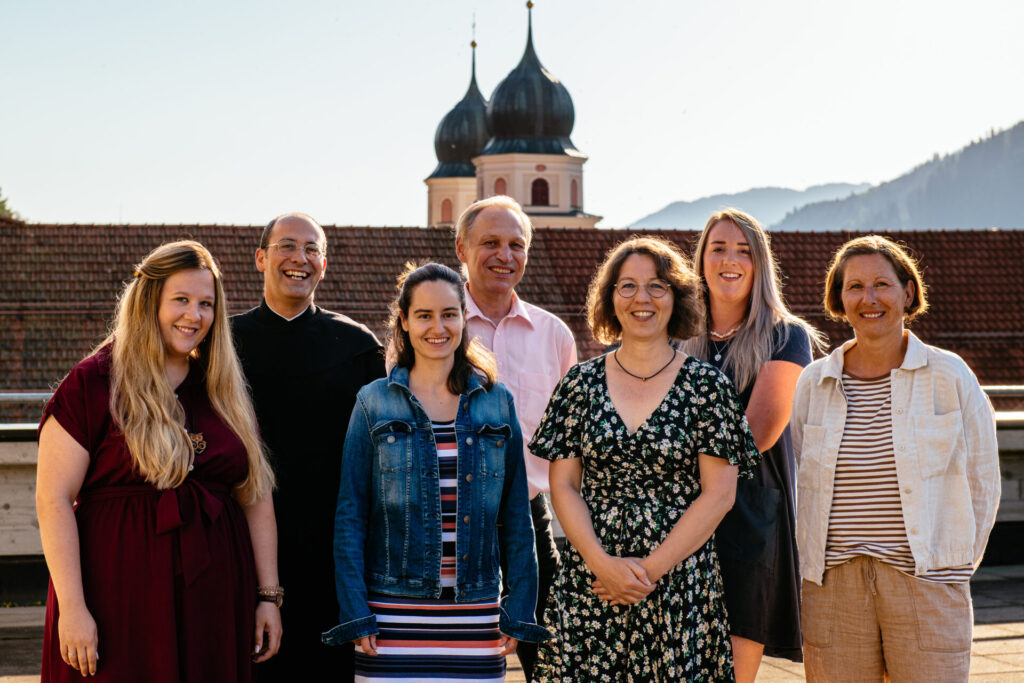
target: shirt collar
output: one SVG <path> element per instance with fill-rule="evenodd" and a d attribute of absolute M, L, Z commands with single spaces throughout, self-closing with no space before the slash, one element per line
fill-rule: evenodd
<path fill-rule="evenodd" d="M 528 310 L 518 296 L 518 295 L 513 289 L 512 296 L 512 304 L 508 314 L 504 318 L 521 318 L 527 322 L 532 329 L 533 325 L 532 318 Z M 467 313 L 467 319 L 475 317 L 490 321 L 496 324 L 501 321 L 493 321 L 485 315 L 482 312 L 470 293 L 468 285 L 466 289 Z"/>
<path fill-rule="evenodd" d="M 927 346 L 909 330 L 905 330 L 908 338 L 906 354 L 899 368 L 906 370 L 914 370 L 927 365 Z M 838 381 L 842 378 L 844 355 L 856 342 L 855 338 L 845 342 L 828 356 L 822 373 L 819 379 L 819 384 L 827 378 L 831 378 Z"/>

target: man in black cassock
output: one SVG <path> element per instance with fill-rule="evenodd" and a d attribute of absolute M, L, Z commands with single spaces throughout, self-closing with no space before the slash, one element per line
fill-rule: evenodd
<path fill-rule="evenodd" d="M 274 499 L 278 530 L 278 560 L 280 584 L 286 591 L 282 612 L 284 634 L 279 654 L 256 667 L 259 682 L 319 680 L 326 674 L 334 681 L 353 680 L 353 645 L 338 647 L 321 645 L 320 634 L 337 624 L 333 555 L 333 529 L 344 437 L 357 392 L 365 384 L 385 375 L 383 349 L 371 330 L 347 317 L 319 308 L 313 303 L 314 293 L 326 270 L 326 236 L 320 225 L 306 214 L 286 214 L 271 221 L 264 230 L 255 257 L 256 268 L 264 274 L 264 299 L 258 307 L 231 319 L 237 351 L 249 384 L 260 430 L 278 481 Z"/>

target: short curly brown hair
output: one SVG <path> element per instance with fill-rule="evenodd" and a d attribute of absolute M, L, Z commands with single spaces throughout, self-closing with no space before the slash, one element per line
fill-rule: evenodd
<path fill-rule="evenodd" d="M 686 339 L 699 333 L 705 316 L 699 279 L 687 258 L 676 244 L 663 239 L 651 237 L 633 237 L 612 248 L 592 280 L 587 296 L 587 319 L 594 338 L 600 343 L 609 345 L 621 340 L 622 326 L 614 311 L 613 295 L 622 265 L 629 256 L 636 254 L 649 256 L 654 262 L 658 277 L 668 282 L 671 286 L 673 298 L 673 308 L 668 324 L 668 336 L 677 339 Z"/>
<path fill-rule="evenodd" d="M 846 317 L 842 300 L 842 291 L 845 268 L 850 258 L 857 256 L 878 254 L 887 259 L 891 264 L 900 283 L 905 286 L 909 282 L 913 282 L 915 291 L 912 300 L 904 312 L 904 320 L 909 322 L 926 312 L 928 308 L 926 289 L 917 260 L 904 247 L 889 239 L 878 235 L 867 235 L 850 240 L 841 246 L 833 258 L 826 277 L 823 305 L 829 316 L 836 320 L 845 321 Z"/>

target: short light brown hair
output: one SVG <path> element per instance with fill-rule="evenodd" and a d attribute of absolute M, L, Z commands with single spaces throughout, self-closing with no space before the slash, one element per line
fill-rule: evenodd
<path fill-rule="evenodd" d="M 704 310 L 699 279 L 683 252 L 673 243 L 663 239 L 650 237 L 633 237 L 612 248 L 592 280 L 587 297 L 587 319 L 593 335 L 598 342 L 608 345 L 621 339 L 622 326 L 615 314 L 613 296 L 622 265 L 629 256 L 636 254 L 649 256 L 654 262 L 658 278 L 670 283 L 673 299 L 673 308 L 668 324 L 668 336 L 678 339 L 686 339 L 699 333 L 703 324 Z"/>
<path fill-rule="evenodd" d="M 914 283 L 914 294 L 912 300 L 903 313 L 907 323 L 926 312 L 928 308 L 925 283 L 922 278 L 917 260 L 909 253 L 908 249 L 885 237 L 877 235 L 869 235 L 852 239 L 840 247 L 833 258 L 826 277 L 823 306 L 832 319 L 845 321 L 846 317 L 842 300 L 842 292 L 845 268 L 850 258 L 857 256 L 878 254 L 887 259 L 892 266 L 900 283 L 905 286 L 909 281 Z"/>
<path fill-rule="evenodd" d="M 457 221 L 454 229 L 456 242 L 461 240 L 464 242 L 467 234 L 478 216 L 483 210 L 493 207 L 504 208 L 516 215 L 522 227 L 526 243 L 527 250 L 532 242 L 534 229 L 531 219 L 516 200 L 506 195 L 495 195 L 475 202 L 465 209 Z"/>

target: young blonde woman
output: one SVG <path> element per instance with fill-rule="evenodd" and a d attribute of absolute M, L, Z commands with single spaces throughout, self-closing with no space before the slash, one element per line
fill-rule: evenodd
<path fill-rule="evenodd" d="M 142 261 L 120 296 L 112 335 L 67 375 L 46 407 L 39 431 L 37 506 L 41 536 L 51 579 L 47 602 L 42 681 L 70 681 L 85 676 L 107 681 L 250 681 L 253 663 L 274 655 L 281 637 L 276 561 L 276 527 L 271 499 L 272 475 L 261 449 L 253 413 L 232 345 L 220 272 L 210 253 L 200 243 L 188 241 L 161 245 Z"/>
<path fill-rule="evenodd" d="M 795 463 L 788 424 L 794 391 L 802 368 L 811 362 L 811 345 L 823 349 L 822 337 L 813 327 L 789 312 L 782 298 L 778 268 L 766 233 L 753 217 L 734 208 L 711 215 L 696 245 L 694 261 L 703 286 L 706 318 L 700 333 L 682 344 L 682 350 L 723 370 L 734 383 L 762 459 L 752 479 L 738 482 L 736 503 L 717 530 L 716 539 L 725 589 L 737 682 L 753 682 L 763 654 L 801 661 L 799 576 L 795 532 Z"/>

